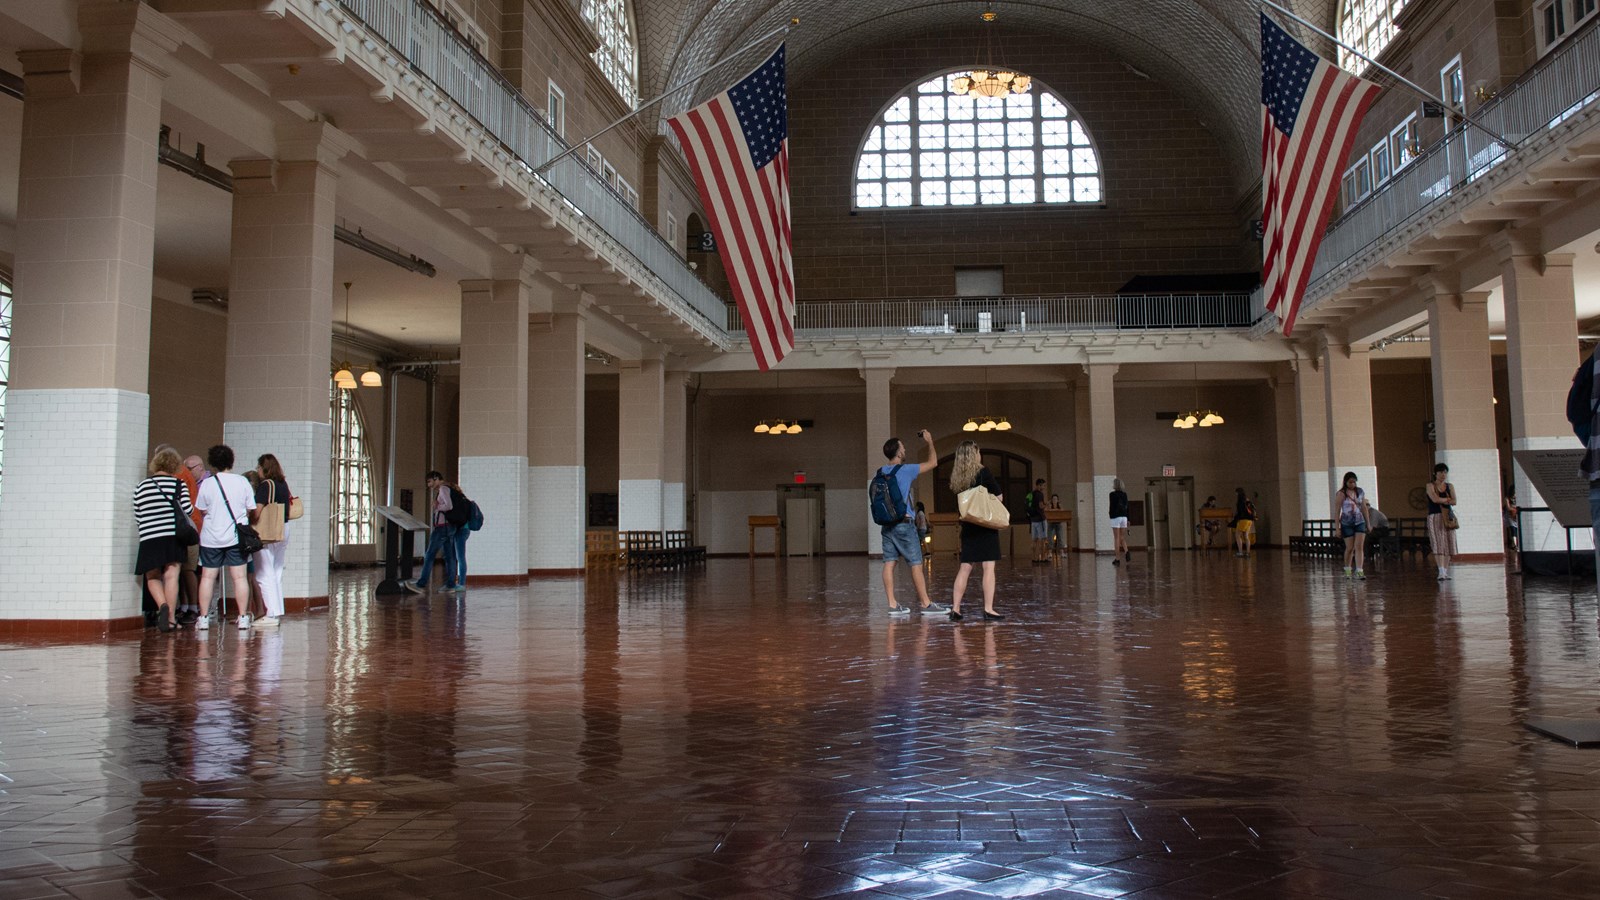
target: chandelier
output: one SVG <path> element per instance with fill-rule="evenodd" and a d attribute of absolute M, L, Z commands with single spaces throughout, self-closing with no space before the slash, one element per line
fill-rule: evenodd
<path fill-rule="evenodd" d="M 782 435 L 788 434 L 790 435 L 802 433 L 803 428 L 798 420 L 780 420 L 771 421 L 763 420 L 756 425 L 753 432 L 759 434 Z"/>
<path fill-rule="evenodd" d="M 985 415 L 979 417 L 969 418 L 962 427 L 963 432 L 982 431 L 1006 431 L 1011 430 L 1012 426 L 1004 416 L 997 417 Z"/>
<path fill-rule="evenodd" d="M 1014 94 L 1026 93 L 1031 85 L 1031 76 L 996 67 L 993 63 L 993 39 L 991 29 L 985 28 L 984 54 L 983 63 L 965 74 L 952 78 L 950 89 L 953 94 L 960 96 L 972 94 L 993 98 Z M 981 16 L 985 23 L 992 24 L 997 17 L 992 9 L 986 9 Z"/>
<path fill-rule="evenodd" d="M 355 390 L 358 386 L 371 387 L 382 387 L 382 376 L 376 369 L 370 366 L 359 376 L 359 383 L 349 361 L 343 361 L 333 370 L 332 378 L 336 387 L 342 390 Z M 350 292 L 353 282 L 345 282 L 345 313 L 346 341 L 351 337 L 350 313 L 349 309 Z"/>
<path fill-rule="evenodd" d="M 1195 376 L 1194 389 L 1195 407 L 1185 412 L 1179 412 L 1173 422 L 1173 429 L 1190 429 L 1198 427 L 1204 428 L 1224 424 L 1226 420 L 1212 408 L 1198 408 L 1198 363 L 1194 367 Z"/>

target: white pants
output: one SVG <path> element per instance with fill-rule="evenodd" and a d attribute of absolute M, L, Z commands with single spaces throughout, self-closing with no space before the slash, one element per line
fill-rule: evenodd
<path fill-rule="evenodd" d="M 268 618 L 284 616 L 285 600 L 282 581 L 286 562 L 289 535 L 286 527 L 284 540 L 264 544 L 263 549 L 255 554 L 253 558 L 255 577 L 260 589 Z"/>

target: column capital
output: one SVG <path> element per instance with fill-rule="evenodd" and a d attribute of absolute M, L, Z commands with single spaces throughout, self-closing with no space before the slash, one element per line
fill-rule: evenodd
<path fill-rule="evenodd" d="M 1538 256 L 1542 254 L 1542 234 L 1537 228 L 1508 228 L 1489 234 L 1487 241 L 1488 245 L 1495 253 L 1498 260 L 1503 263 L 1515 257 Z"/>
<path fill-rule="evenodd" d="M 27 96 L 34 99 L 65 97 L 76 95 L 80 89 L 82 57 L 78 52 L 69 48 L 16 51 L 24 72 Z"/>
<path fill-rule="evenodd" d="M 360 149 L 360 144 L 352 137 L 324 121 L 309 121 L 277 126 L 275 133 L 277 148 L 277 157 L 280 162 L 315 162 L 323 166 L 331 168 L 346 155 Z"/>
<path fill-rule="evenodd" d="M 102 54 L 129 54 L 135 62 L 162 77 L 166 77 L 169 58 L 185 41 L 188 33 L 183 27 L 145 3 L 128 3 L 117 1 L 87 3 L 78 10 L 78 21 L 82 39 L 82 52 L 89 55 Z"/>
<path fill-rule="evenodd" d="M 1106 376 L 1115 376 L 1120 368 L 1120 364 L 1114 363 L 1098 363 L 1093 362 L 1080 364 L 1084 373 L 1092 378 L 1097 375 Z"/>
<path fill-rule="evenodd" d="M 1460 293 L 1460 277 L 1458 272 L 1440 270 L 1431 270 L 1413 280 L 1418 290 L 1434 299 L 1428 302 L 1433 302 L 1441 298 L 1454 297 Z"/>
<path fill-rule="evenodd" d="M 1539 266 L 1540 274 L 1547 274 L 1551 268 L 1572 268 L 1575 260 L 1575 254 L 1569 253 L 1548 253 L 1541 257 Z"/>
<path fill-rule="evenodd" d="M 540 270 L 539 260 L 519 251 L 495 257 L 490 266 L 492 277 L 496 280 L 508 281 L 515 280 L 531 286 Z"/>
<path fill-rule="evenodd" d="M 1491 292 L 1487 291 L 1465 291 L 1456 295 L 1455 301 L 1459 310 L 1475 310 L 1479 308 L 1486 308 Z"/>
<path fill-rule="evenodd" d="M 1319 355 L 1326 359 L 1330 358 L 1336 354 L 1349 358 L 1354 358 L 1368 354 L 1371 346 L 1367 344 L 1360 344 L 1338 339 L 1327 331 L 1323 331 L 1318 335 L 1317 344 Z"/>

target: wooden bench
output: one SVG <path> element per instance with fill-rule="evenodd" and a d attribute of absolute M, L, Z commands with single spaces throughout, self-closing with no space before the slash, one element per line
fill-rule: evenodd
<path fill-rule="evenodd" d="M 692 544 L 692 537 L 689 531 L 672 531 L 664 533 L 655 531 L 624 531 L 619 533 L 626 565 L 632 569 L 658 569 L 677 568 L 691 564 L 704 562 L 706 555 L 706 547 Z"/>
<path fill-rule="evenodd" d="M 1308 556 L 1339 557 L 1343 552 L 1343 543 L 1333 519 L 1307 519 L 1302 521 L 1302 530 L 1300 536 L 1290 536 L 1289 547 L 1291 555 L 1297 553 Z"/>
<path fill-rule="evenodd" d="M 1427 531 L 1427 520 L 1423 517 L 1412 518 L 1389 518 L 1391 533 L 1388 540 L 1393 545 L 1395 554 L 1417 553 L 1424 558 L 1432 551 Z"/>
<path fill-rule="evenodd" d="M 674 567 L 705 563 L 706 558 L 706 546 L 692 544 L 692 535 L 687 531 L 668 531 L 665 535 L 664 549 L 667 555 L 667 563 Z"/>

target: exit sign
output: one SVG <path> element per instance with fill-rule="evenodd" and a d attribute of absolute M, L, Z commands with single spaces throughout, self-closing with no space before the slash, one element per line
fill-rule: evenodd
<path fill-rule="evenodd" d="M 793 472 L 793 481 L 797 484 L 804 484 L 806 481 L 806 472 L 802 470 Z"/>

